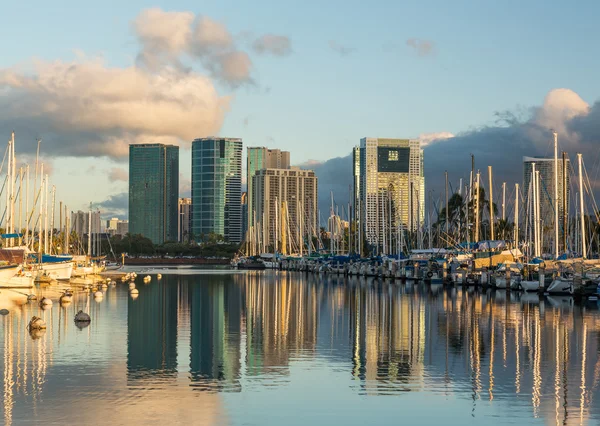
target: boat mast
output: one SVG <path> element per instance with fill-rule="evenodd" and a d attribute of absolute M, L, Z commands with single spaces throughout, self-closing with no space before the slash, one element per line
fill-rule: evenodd
<path fill-rule="evenodd" d="M 49 253 L 48 242 L 48 197 L 48 174 L 46 174 L 44 184 L 45 199 L 44 210 L 44 251 L 47 255 Z"/>
<path fill-rule="evenodd" d="M 495 219 L 494 221 L 493 202 L 493 186 L 492 181 L 493 183 L 492 174 L 492 166 L 488 166 L 489 188 L 489 200 L 488 205 L 489 203 L 490 223 L 490 241 L 495 239 L 494 225 Z"/>
<path fill-rule="evenodd" d="M 537 207 L 536 209 L 537 201 L 536 202 L 537 194 L 537 174 L 535 168 L 535 163 L 531 163 L 531 180 L 533 184 L 531 192 L 532 197 L 531 198 L 531 209 L 533 212 L 533 221 L 532 225 L 533 235 L 533 245 L 534 243 L 533 252 L 533 257 L 537 257 L 538 248 L 537 225 L 538 224 L 537 217 Z"/>
<path fill-rule="evenodd" d="M 515 230 L 514 234 L 515 248 L 518 248 L 519 238 L 519 183 L 515 184 L 515 207 L 514 220 Z"/>
<path fill-rule="evenodd" d="M 22 242 L 22 222 L 23 218 L 22 216 L 23 212 L 22 208 L 23 204 L 23 173 L 24 175 L 23 167 L 20 167 L 19 172 L 19 201 L 18 220 L 18 224 L 17 233 L 21 235 L 20 237 L 19 235 L 19 244 L 17 245 L 21 246 Z"/>
<path fill-rule="evenodd" d="M 478 170 L 476 179 L 475 198 L 475 232 L 474 241 L 476 244 L 479 240 L 479 207 L 480 185 L 480 173 Z"/>
<path fill-rule="evenodd" d="M 502 187 L 502 218 L 503 224 L 502 235 L 502 239 L 506 238 L 505 237 L 506 221 L 506 212 L 505 208 L 506 204 L 506 182 L 503 182 Z"/>
<path fill-rule="evenodd" d="M 52 187 L 52 200 L 51 221 L 51 225 L 49 241 L 50 251 L 54 250 L 53 249 L 53 236 L 54 232 L 55 216 L 55 195 L 56 189 L 54 184 Z"/>
<path fill-rule="evenodd" d="M 67 254 L 69 253 L 69 246 L 70 222 L 70 218 L 67 213 L 68 211 L 66 204 L 64 207 L 65 217 L 65 244 L 64 253 Z"/>
<path fill-rule="evenodd" d="M 445 222 L 445 227 L 446 239 L 448 238 L 449 230 L 449 214 L 448 210 L 449 206 L 448 191 L 448 173 L 446 169 L 445 174 Z M 431 201 L 430 203 L 430 211 L 431 209 Z"/>
<path fill-rule="evenodd" d="M 567 196 L 566 194 L 567 190 L 566 178 L 567 174 L 566 157 L 566 152 L 562 151 L 562 173 L 563 171 L 562 180 L 562 191 L 563 197 L 562 201 L 563 213 L 563 250 L 567 253 L 567 243 L 568 221 Z"/>
<path fill-rule="evenodd" d="M 27 245 L 29 242 L 29 190 L 30 170 L 29 165 L 27 165 L 26 168 L 26 190 L 25 197 L 26 201 L 25 216 L 25 239 Z"/>
<path fill-rule="evenodd" d="M 583 194 L 584 192 L 582 174 L 582 154 L 577 152 L 578 162 L 579 186 L 579 190 L 581 223 L 581 236 L 582 258 L 586 260 L 586 247 L 585 224 L 584 207 Z"/>
<path fill-rule="evenodd" d="M 92 204 L 90 201 L 90 206 L 88 214 L 88 256 L 91 257 L 91 252 L 92 248 L 91 243 L 91 233 L 92 225 L 91 227 L 92 217 Z"/>
<path fill-rule="evenodd" d="M 555 251 L 555 258 L 557 259 L 559 255 L 559 243 L 558 206 L 559 199 L 558 194 L 558 151 L 557 132 L 553 130 L 554 142 L 554 203 L 554 207 L 555 219 L 554 217 L 555 239 L 554 243 Z"/>

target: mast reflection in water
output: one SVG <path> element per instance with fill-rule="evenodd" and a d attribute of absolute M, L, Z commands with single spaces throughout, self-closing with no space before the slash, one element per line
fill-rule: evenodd
<path fill-rule="evenodd" d="M 280 272 L 216 273 L 189 270 L 179 275 L 163 275 L 163 280 L 138 285 L 139 297 L 131 300 L 124 285 L 109 289 L 102 303 L 77 293 L 73 305 L 44 310 L 20 300 L 10 302 L 11 313 L 1 319 L 3 394 L 3 424 L 26 422 L 124 422 L 139 424 L 177 422 L 200 424 L 294 424 L 343 422 L 349 424 L 410 422 L 456 424 L 535 422 L 549 424 L 593 424 L 600 421 L 600 403 L 597 398 L 600 373 L 599 340 L 600 315 L 595 305 L 576 305 L 571 298 L 549 298 L 500 292 L 484 293 L 351 278 L 326 277 Z M 24 328 L 32 315 L 42 316 L 49 326 L 45 333 L 30 336 Z M 81 330 L 72 324 L 73 314 L 83 306 L 92 314 L 92 325 Z"/>

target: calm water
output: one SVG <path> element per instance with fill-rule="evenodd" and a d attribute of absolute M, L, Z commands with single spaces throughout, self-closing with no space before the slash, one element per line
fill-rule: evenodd
<path fill-rule="evenodd" d="M 139 298 L 132 300 L 124 283 L 107 289 L 101 302 L 79 292 L 68 307 L 55 306 L 43 312 L 36 304 L 14 305 L 14 291 L 1 290 L 0 308 L 10 307 L 10 314 L 0 318 L 2 397 L 2 423 L 7 424 L 150 424 L 317 425 L 424 424 L 447 425 L 484 424 L 599 424 L 600 414 L 600 314 L 596 305 L 575 305 L 570 298 L 546 298 L 530 295 L 467 291 L 394 284 L 373 280 L 307 276 L 300 273 L 254 272 L 242 273 L 181 269 L 145 285 L 138 279 Z M 42 316 L 49 326 L 45 332 L 31 336 L 25 328 L 32 315 Z M 91 313 L 91 326 L 79 330 L 72 319 L 79 308 Z M 57 294 L 55 290 L 41 290 L 37 293 Z"/>

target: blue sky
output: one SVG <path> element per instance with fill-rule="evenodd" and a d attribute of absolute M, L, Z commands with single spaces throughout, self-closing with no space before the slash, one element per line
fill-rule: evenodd
<path fill-rule="evenodd" d="M 247 2 L 213 1 L 174 1 L 158 3 L 110 1 L 92 3 L 76 1 L 40 2 L 9 2 L 3 5 L 4 20 L 0 32 L 3 41 L 0 69 L 26 64 L 32 59 L 72 61 L 83 53 L 89 58 L 101 56 L 107 67 L 122 68 L 132 66 L 141 47 L 130 24 L 142 10 L 155 6 L 167 11 L 189 11 L 223 23 L 240 45 L 248 35 L 275 34 L 290 37 L 292 52 L 284 57 L 252 54 L 252 83 L 234 89 L 218 81 L 213 83 L 220 96 L 233 96 L 219 133 L 223 136 L 242 137 L 246 146 L 261 145 L 291 150 L 294 163 L 346 155 L 362 136 L 417 137 L 422 133 L 449 132 L 455 134 L 493 123 L 495 111 L 517 110 L 539 105 L 550 90 L 563 87 L 576 91 L 589 105 L 598 99 L 597 71 L 600 63 L 597 53 L 599 3 L 590 1 L 568 2 L 518 1 L 418 1 L 410 2 L 306 1 L 299 3 L 269 1 Z M 53 175 L 60 196 L 76 209 L 126 190 L 126 181 L 109 182 L 108 175 L 112 168 L 128 167 L 125 161 L 89 157 L 67 158 L 54 160 Z M 406 43 L 413 38 L 432 44 L 431 52 L 421 55 Z M 189 177 L 189 150 L 181 151 L 181 172 Z M 351 50 L 344 56 L 332 50 L 331 42 Z M 197 73 L 208 75 L 200 64 L 190 63 Z"/>

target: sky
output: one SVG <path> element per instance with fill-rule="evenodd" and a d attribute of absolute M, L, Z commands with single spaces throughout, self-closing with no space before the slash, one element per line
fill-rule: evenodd
<path fill-rule="evenodd" d="M 492 1 L 322 1 L 287 2 L 177 1 L 150 3 L 135 0 L 94 2 L 58 1 L 9 2 L 3 5 L 2 50 L 0 57 L 0 134 L 8 138 L 15 129 L 20 163 L 33 161 L 37 138 L 42 138 L 41 153 L 58 195 L 72 210 L 83 209 L 91 202 L 106 214 L 126 218 L 127 144 L 145 142 L 164 142 L 180 144 L 181 192 L 189 192 L 191 139 L 211 135 L 242 138 L 246 146 L 265 146 L 289 150 L 294 165 L 346 157 L 363 136 L 439 139 L 426 148 L 426 178 L 437 182 L 446 150 L 460 154 L 468 170 L 470 165 L 469 148 L 478 147 L 483 158 L 507 157 L 509 166 L 498 165 L 508 174 L 524 153 L 547 154 L 548 128 L 562 127 L 561 140 L 573 150 L 599 133 L 590 121 L 600 89 L 597 80 L 600 58 L 596 53 L 600 31 L 594 18 L 600 13 L 598 2 Z M 581 126 L 587 131 L 572 130 L 572 121 L 588 118 Z M 508 137 L 516 150 L 499 150 Z M 503 136 L 499 145 L 489 142 L 499 131 Z M 545 128 L 543 133 L 532 135 L 531 126 Z"/>

